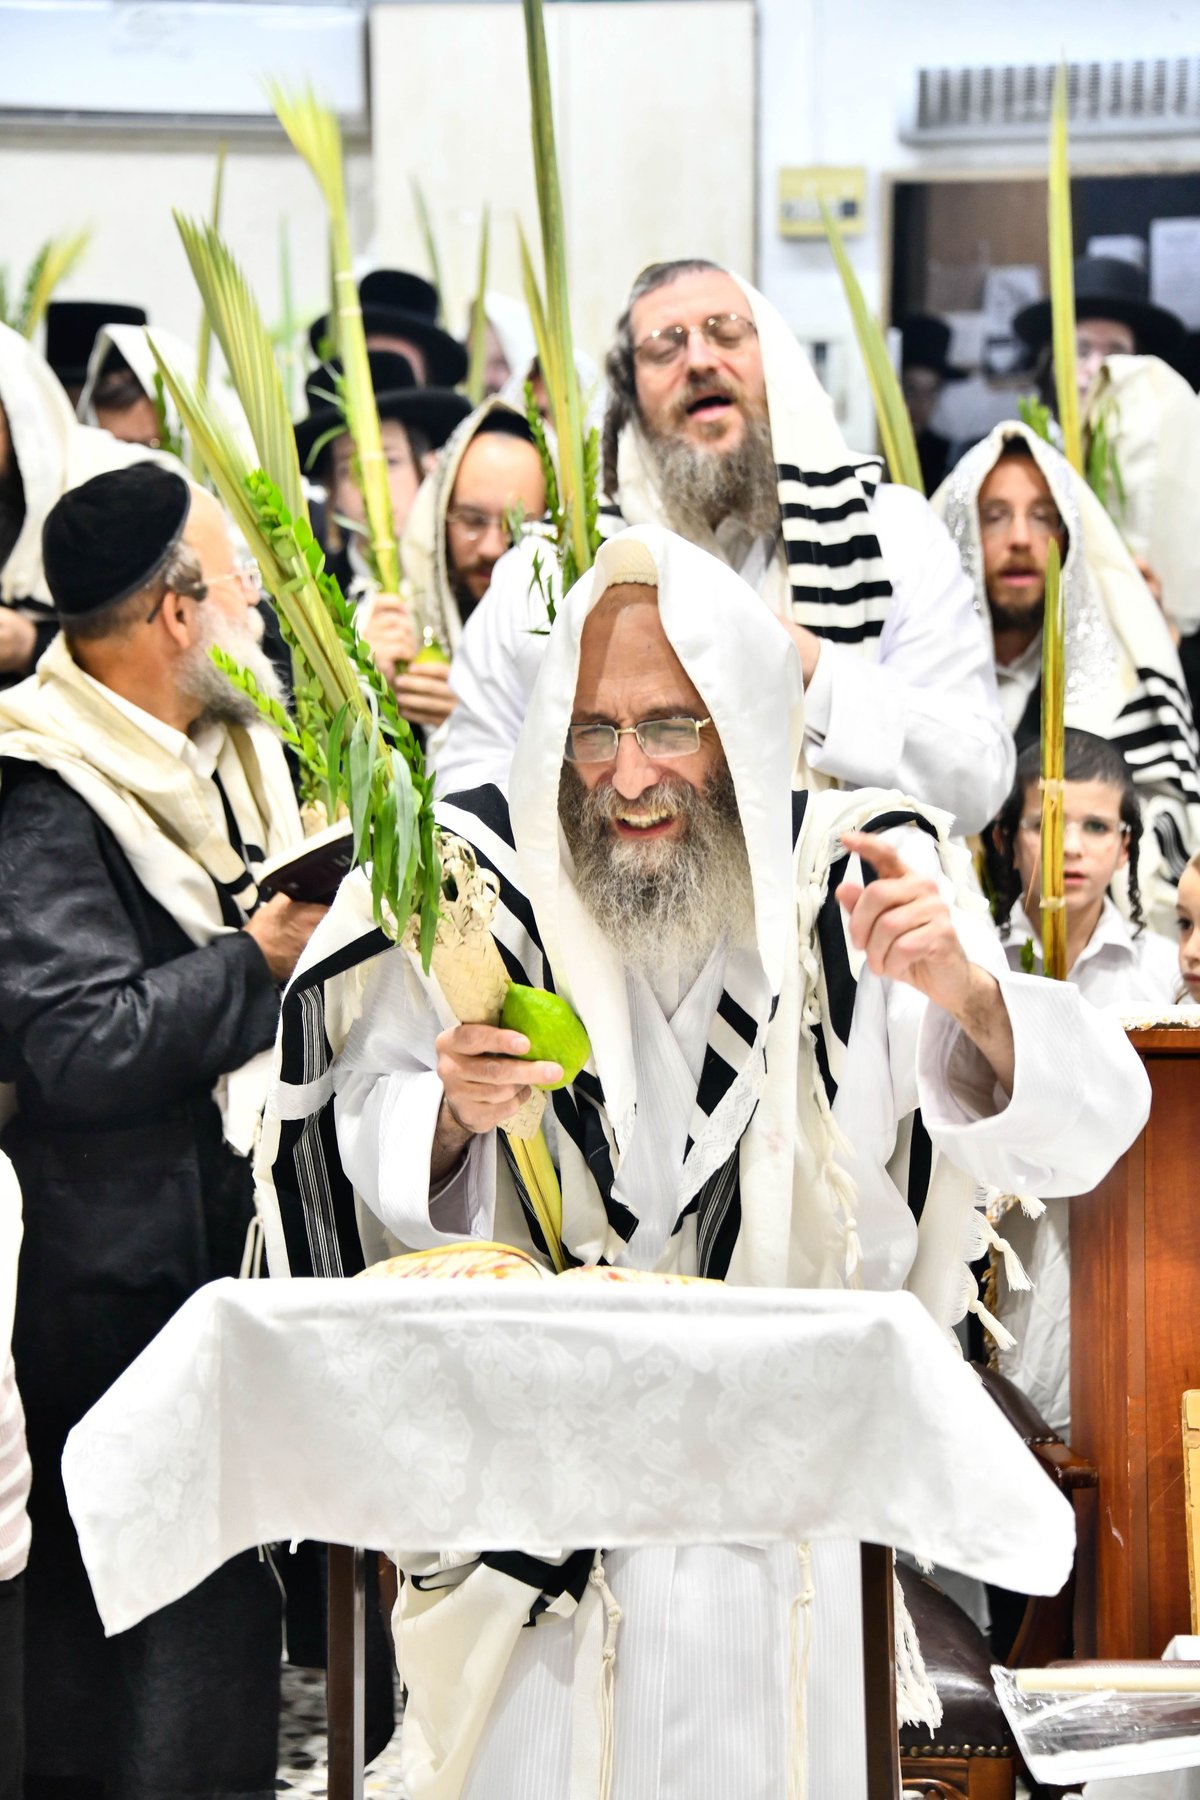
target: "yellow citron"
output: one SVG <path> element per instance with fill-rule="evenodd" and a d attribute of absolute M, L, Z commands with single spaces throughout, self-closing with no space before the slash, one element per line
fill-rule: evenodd
<path fill-rule="evenodd" d="M 426 665 L 433 664 L 444 665 L 450 663 L 450 658 L 440 643 L 435 640 L 424 645 L 412 659 L 410 666 Z"/>
<path fill-rule="evenodd" d="M 557 1062 L 563 1069 L 563 1081 L 551 1085 L 558 1087 L 571 1085 L 591 1055 L 590 1041 L 584 1026 L 564 1000 L 548 991 L 513 983 L 506 993 L 500 1021 L 504 1028 L 519 1032 L 528 1038 L 531 1047 L 524 1060 Z"/>

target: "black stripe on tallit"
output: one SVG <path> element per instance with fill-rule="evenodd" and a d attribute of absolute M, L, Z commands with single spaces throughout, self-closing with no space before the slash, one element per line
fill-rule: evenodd
<path fill-rule="evenodd" d="M 575 1145 L 586 1164 L 596 1185 L 609 1223 L 625 1243 L 630 1241 L 639 1223 L 637 1216 L 613 1196 L 614 1176 L 610 1149 L 601 1116 L 603 1097 L 599 1084 L 594 1078 L 581 1073 L 572 1087 L 552 1091 L 550 1098 L 558 1124 Z"/>
<path fill-rule="evenodd" d="M 819 525 L 840 523 L 854 515 L 863 513 L 865 509 L 861 497 L 854 496 L 834 506 L 818 507 L 794 500 L 781 501 L 780 509 L 783 520 L 806 518 Z"/>
<path fill-rule="evenodd" d="M 300 996 L 315 987 L 323 988 L 328 981 L 391 947 L 391 941 L 381 929 L 376 928 L 355 939 L 319 963 L 313 965 L 294 978 L 285 993 L 281 1009 L 284 1022 L 280 1078 L 284 1084 L 293 1086 L 317 1078 L 326 1071 L 333 1054 L 326 1039 L 325 1045 L 326 1059 L 323 1065 L 305 1073 L 303 1033 L 287 1031 L 286 1024 L 300 1004 Z"/>
<path fill-rule="evenodd" d="M 697 1266 L 700 1276 L 723 1281 L 727 1275 L 741 1226 L 740 1180 L 740 1141 L 733 1148 L 725 1164 L 707 1179 L 696 1198 L 697 1226 Z"/>
<path fill-rule="evenodd" d="M 595 1558 L 594 1549 L 573 1551 L 562 1564 L 547 1563 L 524 1552 L 500 1551 L 482 1553 L 478 1561 L 538 1592 L 538 1597 L 533 1604 L 526 1624 L 532 1626 L 552 1602 L 564 1594 L 569 1594 L 578 1606 L 586 1590 Z"/>
<path fill-rule="evenodd" d="M 446 797 L 444 803 L 476 818 L 516 853 L 511 822 L 506 802 L 499 789 L 493 783 L 478 788 Z M 500 901 L 518 922 L 539 952 L 544 952 L 532 905 L 521 891 L 515 887 L 509 874 L 483 851 L 475 839 L 470 839 L 478 866 L 495 873 L 500 887 Z M 519 978 L 523 984 L 528 978 L 522 974 Z"/>
<path fill-rule="evenodd" d="M 920 1222 L 928 1195 L 932 1163 L 932 1143 L 919 1110 L 913 1113 L 909 1156 L 907 1194 L 908 1205 L 916 1224 Z"/>
<path fill-rule="evenodd" d="M 1188 863 L 1189 852 L 1179 828 L 1179 823 L 1171 813 L 1164 811 L 1157 814 L 1153 822 L 1153 833 L 1162 854 L 1165 866 L 1172 882 L 1177 885 Z"/>
<path fill-rule="evenodd" d="M 833 469 L 820 471 L 802 470 L 798 465 L 775 464 L 779 481 L 793 481 L 809 488 L 825 488 L 834 487 L 848 481 L 861 482 L 865 469 L 851 465 L 844 465 Z M 865 468 L 876 466 L 868 463 Z"/>
<path fill-rule="evenodd" d="M 841 542 L 822 541 L 819 555 L 812 555 L 813 545 L 811 540 L 785 539 L 788 565 L 817 566 L 832 569 L 845 567 L 864 557 L 877 557 L 879 553 L 878 544 L 873 536 L 855 535 Z M 835 589 L 827 595 L 831 599 L 861 599 L 870 595 L 872 587 L 881 587 L 884 593 L 891 593 L 890 583 L 860 582 L 840 596 Z"/>

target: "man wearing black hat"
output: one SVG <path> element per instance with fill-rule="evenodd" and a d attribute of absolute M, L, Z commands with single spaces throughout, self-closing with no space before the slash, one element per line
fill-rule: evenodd
<path fill-rule="evenodd" d="M 394 682 L 398 664 L 408 663 L 419 647 L 407 605 L 397 596 L 367 594 L 370 575 L 356 541 L 366 529 L 365 505 L 355 469 L 355 448 L 336 394 L 338 364 L 324 364 L 310 375 L 305 386 L 310 413 L 294 427 L 302 469 L 324 487 L 328 496 L 325 543 L 332 571 L 348 594 L 355 591 L 365 598 L 359 625 L 386 677 Z M 392 521 L 399 540 L 422 482 L 451 431 L 471 412 L 468 400 L 450 389 L 418 386 L 408 357 L 377 348 L 368 353 L 392 501 Z M 419 705 L 409 715 L 415 724 L 437 724 L 441 719 Z M 444 677 L 433 670 L 426 672 L 444 685 Z"/>
<path fill-rule="evenodd" d="M 1074 280 L 1076 323 L 1076 377 L 1081 404 L 1106 358 L 1115 355 L 1153 355 L 1170 363 L 1183 348 L 1186 328 L 1178 317 L 1150 301 L 1147 276 L 1142 268 L 1127 259 L 1108 256 L 1083 256 L 1074 262 Z M 1052 312 L 1050 299 L 1043 299 L 1019 311 L 1013 322 L 1014 331 L 1028 346 L 1041 353 L 1041 381 L 1044 401 L 1055 405 L 1054 380 L 1050 356 L 1052 344 Z"/>
<path fill-rule="evenodd" d="M 947 358 L 952 331 L 943 320 L 931 314 L 910 314 L 901 323 L 901 385 L 913 428 L 926 494 L 932 494 L 948 472 L 952 442 L 931 427 L 938 400 L 946 383 L 963 380 L 967 372 L 951 364 Z"/>
<path fill-rule="evenodd" d="M 279 1606 L 273 1575 L 253 1556 L 235 1560 L 181 1602 L 109 1641 L 103 1638 L 57 1472 L 65 1434 L 201 1283 L 237 1272 L 253 1204 L 249 1152 L 281 990 L 322 910 L 279 899 L 257 905 L 256 866 L 300 841 L 297 809 L 280 743 L 214 666 L 208 650 L 216 643 L 271 684 L 256 641 L 253 585 L 237 566 L 218 504 L 175 474 L 144 463 L 101 475 L 62 496 L 42 534 L 46 578 L 63 627 L 30 679 L 0 695 L 0 1041 L 19 1107 L 3 1138 L 25 1193 L 25 1229 L 14 1340 L 35 1475 L 27 1598 L 28 1795 L 153 1800 L 182 1793 L 261 1800 L 275 1793 Z"/>
<path fill-rule="evenodd" d="M 49 302 L 46 313 L 45 357 L 66 391 L 72 407 L 76 407 L 88 378 L 89 363 L 98 334 L 106 325 L 145 326 L 149 320 L 143 308 L 121 303 L 72 300 L 58 300 Z"/>
<path fill-rule="evenodd" d="M 364 276 L 358 287 L 368 350 L 383 350 L 408 359 L 416 386 L 451 389 L 466 378 L 468 362 L 466 348 L 438 323 L 438 292 L 428 281 L 407 271 L 379 269 Z M 328 313 L 312 323 L 309 336 L 314 355 L 323 360 L 333 342 Z"/>

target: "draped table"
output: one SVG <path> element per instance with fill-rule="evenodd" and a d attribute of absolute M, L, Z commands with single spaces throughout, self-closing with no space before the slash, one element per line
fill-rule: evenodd
<path fill-rule="evenodd" d="M 101 1618 L 110 1635 L 187 1592 L 231 1556 L 257 1544 L 300 1539 L 460 1552 L 507 1548 L 546 1553 L 572 1547 L 839 1539 L 904 1548 L 937 1563 L 1025 1593 L 1057 1593 L 1071 1569 L 1073 1513 L 914 1296 L 579 1282 L 224 1280 L 197 1292 L 72 1432 L 62 1461 L 66 1489 Z"/>

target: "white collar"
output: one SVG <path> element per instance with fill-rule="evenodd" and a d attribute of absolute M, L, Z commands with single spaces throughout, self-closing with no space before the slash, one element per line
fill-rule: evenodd
<path fill-rule="evenodd" d="M 1072 973 L 1107 950 L 1128 961 L 1135 961 L 1137 949 L 1126 920 L 1106 894 L 1097 924 L 1073 966 Z M 1040 966 L 1042 959 L 1041 945 L 1021 902 L 1017 900 L 1012 909 L 1008 942 L 1019 946 L 1028 941 L 1033 941 L 1035 958 Z"/>
<path fill-rule="evenodd" d="M 159 747 L 182 762 L 201 779 L 210 779 L 215 772 L 225 740 L 225 726 L 211 722 L 198 725 L 195 737 L 179 731 L 96 679 L 80 667 L 82 678 L 104 696 L 105 700 L 129 720 Z"/>

